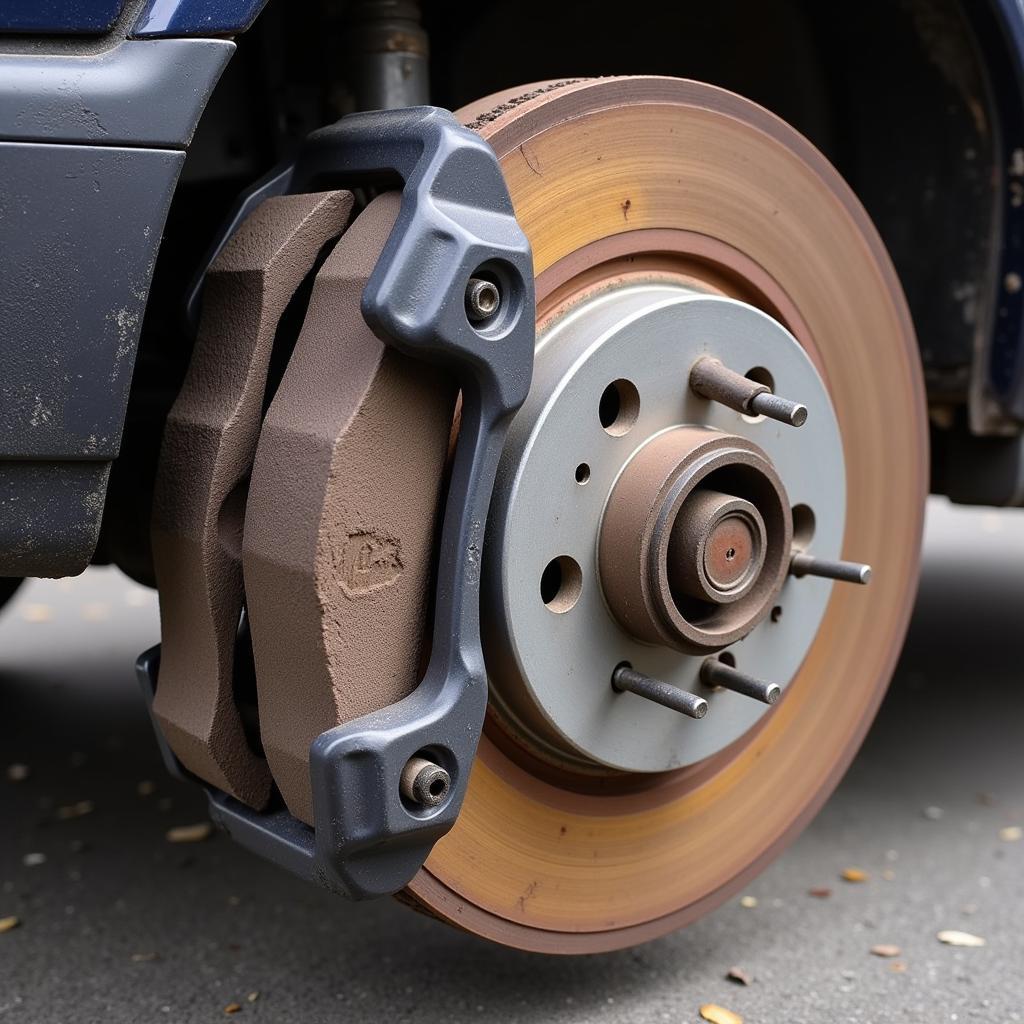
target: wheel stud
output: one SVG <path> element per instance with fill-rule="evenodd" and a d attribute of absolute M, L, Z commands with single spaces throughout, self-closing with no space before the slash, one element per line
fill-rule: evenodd
<path fill-rule="evenodd" d="M 804 405 L 775 395 L 768 386 L 734 372 L 714 357 L 704 356 L 695 363 L 690 371 L 689 386 L 694 393 L 748 415 L 760 415 L 797 427 L 803 425 L 807 418 L 807 409 Z"/>
<path fill-rule="evenodd" d="M 789 573 L 798 578 L 805 576 L 813 576 L 866 585 L 871 579 L 872 571 L 870 565 L 846 561 L 821 559 L 802 553 L 795 553 L 791 558 Z"/>
<path fill-rule="evenodd" d="M 804 405 L 778 396 L 770 392 L 762 392 L 751 399 L 749 403 L 749 409 L 752 414 L 764 416 L 794 426 L 801 426 L 807 420 L 807 410 Z"/>
<path fill-rule="evenodd" d="M 721 687 L 771 705 L 776 703 L 782 693 L 779 684 L 767 682 L 737 670 L 716 658 L 707 658 L 702 665 L 700 675 L 702 683 L 709 687 Z"/>
<path fill-rule="evenodd" d="M 623 665 L 616 668 L 612 676 L 612 687 L 618 692 L 628 691 L 695 719 L 701 719 L 707 714 L 708 704 L 706 700 L 672 685 L 637 672 L 628 666 Z"/>

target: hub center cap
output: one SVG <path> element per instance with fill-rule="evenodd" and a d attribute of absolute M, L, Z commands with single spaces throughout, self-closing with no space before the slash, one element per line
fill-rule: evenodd
<path fill-rule="evenodd" d="M 739 738 L 769 709 L 751 697 L 702 682 L 701 667 L 710 656 L 786 688 L 817 632 L 832 587 L 830 580 L 788 576 L 793 548 L 806 543 L 812 529 L 816 556 L 838 558 L 844 526 L 845 475 L 839 431 L 825 386 L 802 348 L 781 324 L 752 306 L 662 280 L 629 282 L 587 297 L 541 331 L 531 394 L 512 426 L 496 484 L 484 561 L 484 637 L 494 705 L 503 724 L 536 754 L 582 771 L 660 772 L 698 762 Z M 777 394 L 798 397 L 807 410 L 808 425 L 800 428 L 739 412 L 695 394 L 688 385 L 693 364 L 708 354 L 753 380 L 771 379 Z M 611 685 L 623 665 L 689 692 L 707 705 L 696 721 Z"/>
<path fill-rule="evenodd" d="M 705 593 L 711 600 L 735 600 L 755 578 L 762 563 L 765 539 L 763 521 L 755 507 L 748 502 L 714 492 L 706 492 L 699 507 L 693 510 L 690 515 L 707 515 L 709 511 L 716 517 L 714 523 L 705 534 L 698 533 L 696 552 L 689 550 L 678 551 L 678 562 L 670 541 L 670 575 L 674 569 L 679 575 L 678 581 L 672 580 L 681 590 L 698 597 Z M 697 562 L 703 572 L 693 573 L 690 560 Z M 683 544 L 688 540 L 687 532 L 680 528 Z M 692 587 L 692 578 L 696 577 L 697 588 Z"/>

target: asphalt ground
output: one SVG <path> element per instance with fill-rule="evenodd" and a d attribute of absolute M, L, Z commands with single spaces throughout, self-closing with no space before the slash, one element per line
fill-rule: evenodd
<path fill-rule="evenodd" d="M 747 892 L 685 931 L 633 950 L 583 958 L 549 958 L 498 948 L 385 901 L 351 906 L 266 865 L 219 834 L 199 843 L 170 844 L 167 830 L 204 821 L 204 799 L 163 773 L 132 667 L 135 656 L 159 637 L 154 595 L 109 569 L 91 570 L 77 581 L 29 582 L 0 621 L 0 767 L 26 765 L 28 778 L 0 777 L 0 918 L 18 917 L 18 925 L 0 934 L 0 1022 L 218 1021 L 237 1003 L 237 1019 L 307 1022 L 697 1022 L 701 1005 L 715 1003 L 751 1022 L 1007 1022 L 1024 1020 L 1024 635 L 1024 512 L 965 511 L 937 501 L 930 504 L 922 585 L 907 645 L 889 696 L 860 755 L 827 806 L 800 839 Z M 945 945 L 936 938 L 945 929 L 984 938 L 983 947 Z M 862 883 L 840 878 L 848 867 L 867 873 Z M 747 986 L 725 977 L 734 966 L 750 978 Z M 892 957 L 871 954 L 878 945 L 899 947 Z"/>

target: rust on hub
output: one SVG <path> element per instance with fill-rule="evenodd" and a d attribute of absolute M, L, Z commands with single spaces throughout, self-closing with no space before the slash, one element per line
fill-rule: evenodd
<path fill-rule="evenodd" d="M 739 515 L 732 515 L 720 521 L 707 539 L 704 557 L 704 569 L 711 582 L 723 590 L 729 590 L 746 575 L 751 564 L 754 551 L 754 533 L 747 521 Z"/>
<path fill-rule="evenodd" d="M 767 539 L 764 520 L 754 504 L 737 496 L 698 488 L 683 505 L 672 528 L 668 552 L 668 570 L 670 585 L 675 593 L 718 604 L 732 603 L 749 592 L 764 564 Z"/>
<path fill-rule="evenodd" d="M 766 616 L 787 575 L 792 535 L 789 503 L 779 477 L 761 449 L 748 439 L 708 428 L 684 426 L 656 435 L 633 456 L 613 488 L 604 516 L 598 548 L 602 588 L 611 611 L 627 631 L 641 641 L 670 646 L 687 654 L 719 650 L 744 636 Z M 729 485 L 730 494 L 716 490 L 716 480 Z"/>

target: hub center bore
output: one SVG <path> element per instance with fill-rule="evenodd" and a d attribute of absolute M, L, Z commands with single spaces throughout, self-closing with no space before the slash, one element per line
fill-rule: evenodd
<path fill-rule="evenodd" d="M 577 773 L 663 772 L 698 762 L 734 742 L 766 713 L 768 705 L 745 695 L 737 680 L 714 681 L 702 668 L 709 659 L 727 658 L 719 667 L 772 681 L 774 699 L 795 675 L 817 631 L 831 590 L 828 580 L 790 577 L 794 523 L 814 522 L 813 548 L 818 557 L 839 557 L 844 526 L 845 475 L 839 431 L 825 386 L 799 344 L 779 322 L 744 302 L 694 291 L 691 283 L 633 278 L 567 303 L 561 315 L 548 321 L 539 338 L 532 393 L 512 425 L 496 483 L 484 559 L 482 620 L 495 720 L 534 755 Z M 700 396 L 689 385 L 694 364 L 708 355 L 747 378 L 737 386 L 762 393 L 756 381 L 773 380 L 772 395 L 793 396 L 806 406 L 807 425 L 798 427 Z M 640 690 L 650 684 L 687 697 L 693 708 L 671 710 Z"/>

